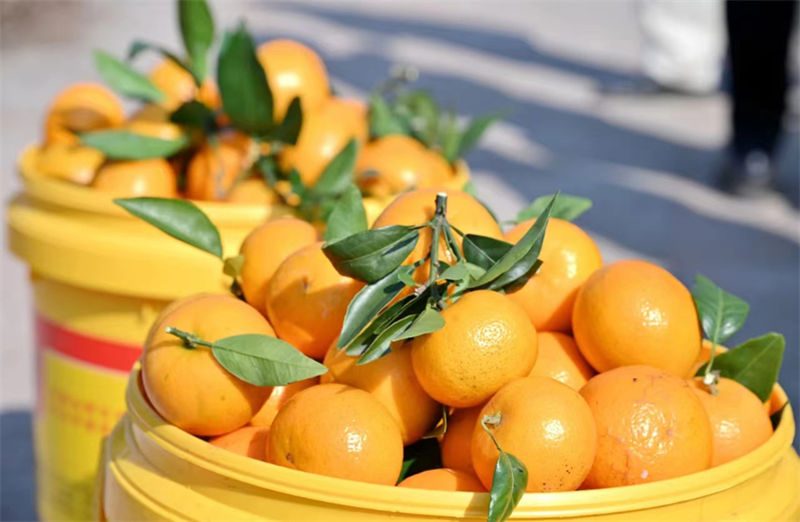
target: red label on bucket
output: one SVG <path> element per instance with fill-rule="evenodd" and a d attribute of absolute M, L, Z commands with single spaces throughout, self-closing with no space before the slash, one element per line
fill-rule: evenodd
<path fill-rule="evenodd" d="M 142 350 L 141 346 L 111 341 L 90 336 L 67 329 L 37 314 L 36 321 L 36 331 L 39 348 L 43 347 L 79 361 L 111 370 L 129 372 L 140 355 Z"/>

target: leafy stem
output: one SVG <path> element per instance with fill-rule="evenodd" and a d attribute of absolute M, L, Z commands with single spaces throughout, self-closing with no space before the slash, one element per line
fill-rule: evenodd
<path fill-rule="evenodd" d="M 197 346 L 202 346 L 210 348 L 213 348 L 213 344 L 201 338 L 195 334 L 190 333 L 171 326 L 169 326 L 165 329 L 167 333 L 175 336 L 182 340 L 185 348 L 189 349 L 193 349 Z"/>
<path fill-rule="evenodd" d="M 499 452 L 504 452 L 495 437 L 493 433 L 492 428 L 498 427 L 502 420 L 502 412 L 498 412 L 492 415 L 484 415 L 481 419 L 481 425 L 485 432 L 488 434 L 496 448 L 497 448 Z"/>

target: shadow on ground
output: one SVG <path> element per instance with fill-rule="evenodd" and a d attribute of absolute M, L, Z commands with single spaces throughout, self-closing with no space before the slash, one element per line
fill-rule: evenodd
<path fill-rule="evenodd" d="M 31 411 L 7 411 L 0 414 L 0 520 L 7 521 L 30 521 L 38 519 L 35 509 L 35 483 L 33 459 Z"/>

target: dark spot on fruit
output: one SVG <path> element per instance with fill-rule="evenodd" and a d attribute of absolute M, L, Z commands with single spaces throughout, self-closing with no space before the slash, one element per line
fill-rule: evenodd
<path fill-rule="evenodd" d="M 635 377 L 631 380 L 633 380 L 633 382 L 638 382 L 638 378 Z"/>
<path fill-rule="evenodd" d="M 287 453 L 286 455 L 286 459 L 289 463 L 294 464 L 294 462 L 293 457 L 291 453 Z"/>

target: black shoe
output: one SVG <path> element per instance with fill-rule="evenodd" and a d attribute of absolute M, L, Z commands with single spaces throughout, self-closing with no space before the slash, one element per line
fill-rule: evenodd
<path fill-rule="evenodd" d="M 774 180 L 775 179 L 773 163 L 769 155 L 763 151 L 758 150 L 747 153 L 743 158 L 732 154 L 727 163 L 719 173 L 716 184 L 719 189 L 737 196 L 752 198 L 773 194 L 777 191 Z"/>

